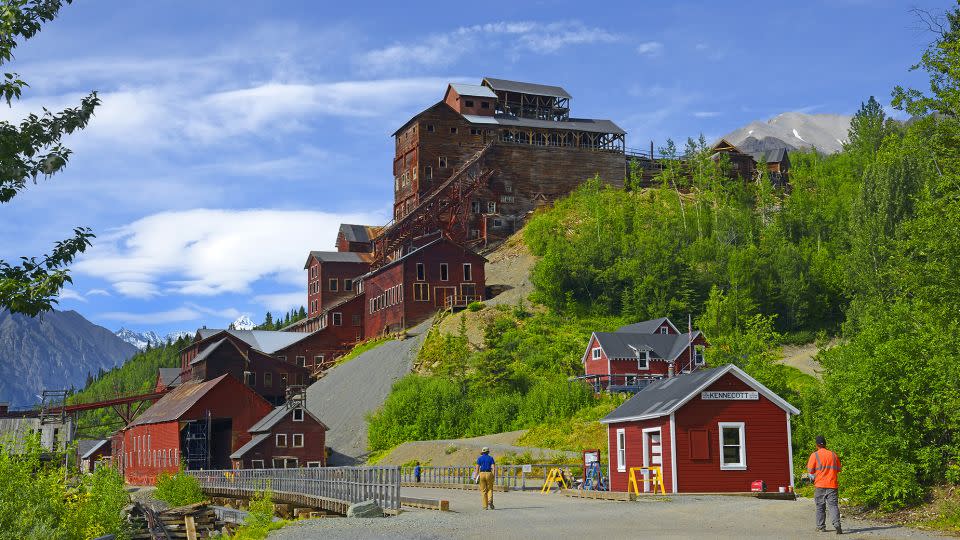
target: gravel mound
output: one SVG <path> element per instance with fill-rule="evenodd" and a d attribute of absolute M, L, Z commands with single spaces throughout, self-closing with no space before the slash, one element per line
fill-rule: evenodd
<path fill-rule="evenodd" d="M 408 331 L 408 338 L 401 341 L 390 341 L 362 354 L 351 361 L 331 369 L 324 378 L 311 385 L 307 390 L 306 406 L 308 410 L 328 426 L 326 442 L 331 451 L 328 463 L 333 466 L 352 465 L 364 462 L 367 454 L 367 425 L 365 416 L 379 408 L 387 397 L 394 382 L 411 371 L 413 362 L 433 319 L 431 319 Z"/>

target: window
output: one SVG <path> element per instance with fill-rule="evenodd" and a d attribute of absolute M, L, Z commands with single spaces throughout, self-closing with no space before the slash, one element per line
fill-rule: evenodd
<path fill-rule="evenodd" d="M 721 422 L 717 424 L 719 429 L 720 463 L 720 470 L 746 470 L 745 424 L 742 422 Z"/>
<path fill-rule="evenodd" d="M 352 317 L 352 322 L 353 326 L 357 327 L 362 326 L 362 318 L 360 314 L 353 314 Z"/>
<path fill-rule="evenodd" d="M 430 300 L 429 295 L 429 283 L 414 283 L 414 301 L 419 301 L 424 302 Z"/>
<path fill-rule="evenodd" d="M 465 100 L 465 106 L 468 107 L 474 107 L 474 102 L 471 100 Z"/>
<path fill-rule="evenodd" d="M 489 105 L 490 105 L 488 101 L 481 101 L 480 105 L 482 109 L 489 109 Z"/>
<path fill-rule="evenodd" d="M 512 195 L 502 195 L 500 198 L 500 202 L 503 203 L 514 203 L 516 198 Z"/>
<path fill-rule="evenodd" d="M 470 130 L 470 134 L 473 135 L 481 135 L 481 130 L 477 128 L 471 128 Z"/>
<path fill-rule="evenodd" d="M 304 419 L 304 410 L 301 408 L 297 408 L 293 410 L 292 420 L 298 422 L 302 422 Z"/>
<path fill-rule="evenodd" d="M 503 185 L 504 192 L 510 194 L 508 193 L 513 193 L 512 187 L 512 183 L 508 182 L 504 182 Z"/>
<path fill-rule="evenodd" d="M 263 382 L 264 386 L 269 388 L 272 387 L 273 372 L 265 372 L 263 375 Z"/>
<path fill-rule="evenodd" d="M 438 164 L 441 169 L 446 168 L 447 166 L 447 158 L 443 156 L 440 156 L 438 160 Z"/>
<path fill-rule="evenodd" d="M 286 356 L 278 356 L 278 359 L 282 362 L 286 362 Z"/>
<path fill-rule="evenodd" d="M 305 367 L 306 366 L 305 357 L 303 356 L 297 356 L 296 359 L 296 364 L 301 367 Z"/>
<path fill-rule="evenodd" d="M 416 263 L 416 279 L 419 281 L 425 281 L 425 267 L 424 263 Z"/>
<path fill-rule="evenodd" d="M 664 335 L 669 333 L 669 328 L 666 326 L 661 326 L 663 327 L 659 328 L 659 333 Z"/>
<path fill-rule="evenodd" d="M 625 429 L 621 428 L 616 430 L 617 446 L 617 468 L 618 472 L 626 472 L 626 462 L 625 439 Z"/>
<path fill-rule="evenodd" d="M 474 214 L 479 214 L 481 211 L 481 205 L 480 201 L 473 201 L 471 204 L 471 209 Z"/>
<path fill-rule="evenodd" d="M 287 375 L 286 373 L 282 373 L 281 375 L 280 373 L 280 382 L 282 387 L 286 386 L 288 381 L 287 379 Z"/>
<path fill-rule="evenodd" d="M 287 435 L 285 434 L 276 434 L 275 441 L 275 446 L 278 447 L 286 447 L 287 445 Z"/>
<path fill-rule="evenodd" d="M 463 281 L 472 281 L 472 265 L 469 263 L 463 263 Z"/>
<path fill-rule="evenodd" d="M 332 321 L 334 326 L 342 326 L 342 313 L 340 312 L 334 312 L 332 315 Z"/>
<path fill-rule="evenodd" d="M 309 468 L 317 468 L 321 467 L 321 462 L 319 461 L 310 461 L 306 462 L 306 467 Z"/>
<path fill-rule="evenodd" d="M 335 293 L 338 289 L 339 280 L 335 278 L 330 278 L 329 281 L 329 290 Z"/>
<path fill-rule="evenodd" d="M 650 351 L 637 351 L 637 368 L 640 369 L 645 370 L 649 368 Z"/>
<path fill-rule="evenodd" d="M 491 214 L 492 214 L 496 213 L 496 208 L 497 204 L 496 201 L 488 201 L 487 206 L 487 212 Z"/>
<path fill-rule="evenodd" d="M 298 433 L 292 435 L 292 446 L 295 448 L 300 448 L 304 446 L 304 435 Z"/>
<path fill-rule="evenodd" d="M 697 428 L 699 429 L 689 429 L 690 455 L 692 460 L 710 460 L 708 429 Z"/>
<path fill-rule="evenodd" d="M 434 131 L 434 126 L 431 124 L 427 124 L 426 127 L 426 131 L 429 133 L 433 133 Z"/>
<path fill-rule="evenodd" d="M 425 166 L 424 169 L 424 177 L 427 179 L 432 179 L 433 177 L 432 171 L 432 167 L 430 166 Z"/>
<path fill-rule="evenodd" d="M 600 347 L 596 347 L 592 349 L 592 359 L 597 360 L 601 359 L 601 349 Z"/>
<path fill-rule="evenodd" d="M 244 383 L 249 386 L 253 386 L 256 385 L 256 376 L 255 372 L 244 371 Z"/>
<path fill-rule="evenodd" d="M 449 276 L 448 265 L 447 263 L 441 263 L 440 266 L 440 280 L 443 281 L 447 281 L 449 280 Z"/>
<path fill-rule="evenodd" d="M 343 291 L 352 291 L 353 289 L 353 283 L 351 279 L 344 279 L 343 287 Z"/>
<path fill-rule="evenodd" d="M 694 346 L 694 359 L 695 365 L 700 366 L 704 365 L 705 361 L 704 352 L 704 347 L 700 345 Z"/>
<path fill-rule="evenodd" d="M 450 134 L 457 134 L 458 130 L 458 128 L 456 127 L 451 127 L 450 130 Z"/>
<path fill-rule="evenodd" d="M 495 228 L 499 228 L 503 227 L 503 220 L 501 219 L 494 219 L 493 222 L 493 227 Z"/>
<path fill-rule="evenodd" d="M 251 460 L 251 468 L 256 469 L 263 469 L 264 467 L 264 460 L 260 459 L 258 460 Z"/>
<path fill-rule="evenodd" d="M 324 362 L 324 355 L 316 355 L 314 358 L 314 366 L 319 366 L 323 364 Z"/>

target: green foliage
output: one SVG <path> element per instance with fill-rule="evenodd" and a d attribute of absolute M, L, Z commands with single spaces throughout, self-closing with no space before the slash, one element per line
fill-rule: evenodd
<path fill-rule="evenodd" d="M 391 340 L 389 337 L 380 337 L 365 341 L 357 345 L 345 355 L 337 359 L 336 363 L 339 365 L 347 362 L 366 352 L 375 348 Z"/>
<path fill-rule="evenodd" d="M 39 443 L 39 436 L 16 443 L 7 442 L 0 447 L 0 518 L 0 539 L 61 540 L 85 540 L 107 534 L 117 534 L 119 538 L 126 538 L 121 510 L 129 502 L 121 475 L 109 467 L 99 468 L 94 474 L 85 476 L 72 488 L 65 481 L 62 456 L 55 456 L 49 461 L 41 460 L 43 450 Z"/>
<path fill-rule="evenodd" d="M 95 92 L 81 99 L 80 106 L 55 113 L 46 109 L 39 115 L 33 113 L 16 125 L 0 120 L 0 203 L 7 203 L 28 186 L 28 182 L 36 183 L 40 176 L 48 177 L 64 169 L 72 151 L 61 144 L 62 138 L 86 127 L 100 101 Z M 39 257 L 23 257 L 16 266 L 0 259 L 0 308 L 33 316 L 52 309 L 64 284 L 72 281 L 67 268 L 77 254 L 85 251 L 94 236 L 87 227 L 75 228 L 73 237 L 56 242 L 52 252 Z M 35 36 L 44 24 L 56 18 L 64 1 L 8 0 L 0 8 L 0 64 L 8 64 L 13 58 L 13 51 L 23 41 Z M 29 85 L 15 73 L 6 72 L 0 82 L 0 95 L 7 105 L 21 98 L 22 90 Z"/>
<path fill-rule="evenodd" d="M 180 471 L 172 475 L 166 472 L 161 473 L 158 477 L 156 483 L 156 489 L 154 493 L 154 497 L 160 500 L 164 501 L 173 506 L 181 506 L 196 503 L 205 500 L 205 496 L 198 480 L 182 471 Z"/>
<path fill-rule="evenodd" d="M 249 504 L 248 513 L 243 526 L 238 529 L 234 535 L 226 537 L 235 540 L 264 540 L 271 531 L 280 529 L 290 522 L 283 520 L 274 521 L 274 506 L 272 500 L 272 493 L 269 489 L 254 495 Z"/>
<path fill-rule="evenodd" d="M 482 310 L 485 306 L 484 302 L 476 301 L 469 304 L 468 303 L 467 309 L 472 312 L 476 312 Z"/>

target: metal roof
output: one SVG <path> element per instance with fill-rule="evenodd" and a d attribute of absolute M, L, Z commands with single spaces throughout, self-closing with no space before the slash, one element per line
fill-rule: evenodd
<path fill-rule="evenodd" d="M 313 333 L 273 331 L 262 330 L 204 329 L 197 330 L 203 340 L 221 333 L 227 333 L 241 340 L 261 352 L 268 354 L 273 354 L 302 340 Z"/>
<path fill-rule="evenodd" d="M 561 87 L 555 86 L 524 82 L 485 77 L 482 82 L 494 90 L 536 95 L 571 99 L 573 97 Z"/>
<path fill-rule="evenodd" d="M 98 440 L 94 439 L 82 439 L 77 441 L 77 452 L 80 456 L 80 459 L 88 459 L 94 452 L 105 444 L 109 442 L 109 439 Z"/>
<path fill-rule="evenodd" d="M 172 390 L 147 409 L 143 414 L 130 423 L 128 427 L 140 425 L 176 421 L 218 384 L 231 375 L 226 374 L 211 380 L 202 382 L 194 381 L 185 382 Z"/>
<path fill-rule="evenodd" d="M 760 152 L 750 153 L 756 162 L 765 161 L 768 163 L 777 163 L 783 161 L 787 152 L 785 148 L 775 148 Z"/>
<path fill-rule="evenodd" d="M 181 373 L 181 368 L 159 368 L 158 373 L 158 378 L 161 384 L 167 386 L 171 386 L 179 384 L 182 382 L 179 378 Z"/>
<path fill-rule="evenodd" d="M 723 375 L 730 373 L 791 414 L 799 414 L 799 410 L 794 407 L 733 364 L 729 364 L 721 367 L 700 370 L 663 379 L 651 383 L 601 420 L 600 422 L 606 424 L 615 422 L 641 420 L 660 417 L 673 413 Z"/>
<path fill-rule="evenodd" d="M 563 121 L 545 120 L 517 117 L 509 115 L 499 114 L 494 116 L 468 115 L 462 115 L 468 122 L 476 124 L 495 124 L 506 127 L 528 127 L 600 133 L 625 134 L 626 132 L 610 120 L 600 119 L 586 119 L 572 118 Z"/>
<path fill-rule="evenodd" d="M 252 433 L 267 432 L 286 417 L 286 415 L 292 412 L 295 408 L 290 408 L 285 405 L 280 405 L 261 419 L 248 430 Z M 301 409 L 318 423 L 326 429 L 328 427 L 305 408 L 307 407 L 294 407 Z"/>
<path fill-rule="evenodd" d="M 496 99 L 497 95 L 487 86 L 458 83 L 450 83 L 450 85 L 460 96 L 481 97 L 486 97 Z"/>
<path fill-rule="evenodd" d="M 617 332 L 637 333 L 646 334 L 652 334 L 665 322 L 669 322 L 671 327 L 675 330 L 679 331 L 667 317 L 662 317 L 657 319 L 649 320 L 631 324 L 620 327 Z"/>
<path fill-rule="evenodd" d="M 651 351 L 651 358 L 657 358 L 670 361 L 674 359 L 694 340 L 700 335 L 700 331 L 694 331 L 693 334 L 667 334 L 619 332 L 597 332 L 593 334 L 608 358 L 613 359 L 636 359 L 636 351 Z"/>
<path fill-rule="evenodd" d="M 270 434 L 255 434 L 251 440 L 236 451 L 230 455 L 230 459 L 241 459 L 243 455 L 255 447 L 262 442 L 270 437 Z"/>
<path fill-rule="evenodd" d="M 190 365 L 196 364 L 204 360 L 210 356 L 213 352 L 225 343 L 235 347 L 231 341 L 224 337 L 211 345 L 208 346 L 202 351 L 193 359 L 191 360 Z"/>
<path fill-rule="evenodd" d="M 339 228 L 339 234 L 342 234 L 347 241 L 352 242 L 370 242 L 373 237 L 377 235 L 382 228 L 378 226 L 361 225 L 351 224 L 341 224 Z"/>
<path fill-rule="evenodd" d="M 304 269 L 309 268 L 311 259 L 315 258 L 322 263 L 329 262 L 354 263 L 364 263 L 369 264 L 372 260 L 372 254 L 368 253 L 329 251 L 311 251 L 304 265 Z"/>

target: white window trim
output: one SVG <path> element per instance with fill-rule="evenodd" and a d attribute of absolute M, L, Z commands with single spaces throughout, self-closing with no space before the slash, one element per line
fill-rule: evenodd
<path fill-rule="evenodd" d="M 650 351 L 639 351 L 637 358 L 637 370 L 649 370 L 650 360 Z M 643 356 L 641 361 L 641 355 Z"/>
<path fill-rule="evenodd" d="M 440 275 L 441 281 L 449 281 L 449 267 L 448 263 L 440 263 Z M 446 274 L 446 278 L 444 278 L 444 273 Z M 446 272 L 444 272 L 444 269 L 446 269 Z"/>
<path fill-rule="evenodd" d="M 321 466 L 321 462 L 319 461 L 310 461 L 306 462 L 306 467 L 309 468 L 320 468 Z"/>
<path fill-rule="evenodd" d="M 625 428 L 618 428 L 616 431 L 617 463 L 617 472 L 626 472 L 626 445 Z"/>
<path fill-rule="evenodd" d="M 296 422 L 303 422 L 304 420 L 304 410 L 301 408 L 297 408 L 293 410 L 292 420 Z M 298 414 L 296 413 L 299 413 L 299 417 L 298 419 Z"/>
<path fill-rule="evenodd" d="M 597 360 L 601 359 L 601 347 L 597 346 L 592 349 L 592 358 L 593 360 Z"/>
<path fill-rule="evenodd" d="M 287 446 L 287 435 L 285 434 L 276 434 L 275 437 L 275 446 L 279 448 L 286 448 Z M 281 444 L 281 436 L 282 438 L 283 444 Z"/>
<path fill-rule="evenodd" d="M 300 433 L 296 433 L 292 435 L 292 439 L 291 443 L 293 448 L 300 448 L 304 447 L 304 434 Z M 296 443 L 299 437 L 299 444 Z"/>
<path fill-rule="evenodd" d="M 472 282 L 472 263 L 463 263 L 463 267 L 464 281 L 467 282 Z"/>
<path fill-rule="evenodd" d="M 261 469 L 265 468 L 264 461 L 265 460 L 259 459 L 253 459 L 255 460 L 251 460 L 251 468 L 254 469 Z"/>
<path fill-rule="evenodd" d="M 655 433 L 660 437 L 660 450 L 661 462 L 659 466 L 661 469 L 661 480 L 664 462 L 663 445 L 663 441 L 662 432 L 660 427 L 654 428 L 646 428 L 642 429 L 642 442 L 643 466 L 648 467 L 652 466 L 651 460 L 650 449 L 647 443 L 648 434 Z M 642 476 L 644 479 L 644 491 L 649 492 L 651 488 L 655 489 L 649 481 L 649 471 L 644 470 Z"/>
<path fill-rule="evenodd" d="M 746 445 L 745 436 L 745 422 L 718 422 L 719 457 L 721 470 L 747 470 L 747 465 Z M 740 450 L 741 462 L 727 465 L 724 461 L 724 455 L 723 430 L 726 428 L 739 428 Z"/>

